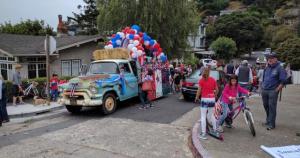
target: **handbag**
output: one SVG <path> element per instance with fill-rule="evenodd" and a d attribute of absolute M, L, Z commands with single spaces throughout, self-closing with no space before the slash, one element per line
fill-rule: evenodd
<path fill-rule="evenodd" d="M 152 89 L 152 81 L 144 81 L 142 85 L 142 90 L 145 91 L 151 91 Z"/>

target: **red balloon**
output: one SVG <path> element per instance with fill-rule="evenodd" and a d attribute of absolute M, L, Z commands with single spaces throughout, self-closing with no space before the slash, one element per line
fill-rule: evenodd
<path fill-rule="evenodd" d="M 135 34 L 136 33 L 135 30 L 131 29 L 129 31 L 130 34 Z"/>
<path fill-rule="evenodd" d="M 117 34 L 112 34 L 112 37 L 113 39 L 116 35 Z"/>
<path fill-rule="evenodd" d="M 139 32 L 139 36 L 142 37 L 143 37 L 143 33 L 141 32 Z"/>

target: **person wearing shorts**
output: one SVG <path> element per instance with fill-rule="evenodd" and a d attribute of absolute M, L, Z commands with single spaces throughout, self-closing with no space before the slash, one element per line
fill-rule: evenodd
<path fill-rule="evenodd" d="M 17 101 L 18 97 L 19 99 L 20 104 L 23 104 L 24 103 L 22 99 L 22 90 L 23 92 L 21 85 L 21 76 L 20 71 L 22 67 L 22 66 L 18 64 L 18 65 L 15 66 L 15 73 L 13 75 L 13 90 L 12 88 L 13 96 L 13 105 L 16 106 Z"/>

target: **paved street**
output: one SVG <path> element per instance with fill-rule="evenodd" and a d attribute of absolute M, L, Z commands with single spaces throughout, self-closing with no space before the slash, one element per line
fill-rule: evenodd
<path fill-rule="evenodd" d="M 153 104 L 157 105 L 153 109 L 145 110 L 139 110 L 137 107 L 137 101 L 133 100 L 123 103 L 121 108 L 115 113 L 108 116 L 104 116 L 95 109 L 87 109 L 78 115 L 71 115 L 65 110 L 63 110 L 37 118 L 22 120 L 14 120 L 0 128 L 0 151 L 1 157 L 152 157 L 176 157 L 180 158 L 187 157 L 192 157 L 188 144 L 188 138 L 190 134 L 190 130 L 195 122 L 198 111 L 194 104 L 178 100 L 176 95 L 160 99 Z"/>

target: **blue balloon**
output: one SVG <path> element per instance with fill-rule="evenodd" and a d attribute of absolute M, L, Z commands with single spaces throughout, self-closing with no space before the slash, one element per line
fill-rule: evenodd
<path fill-rule="evenodd" d="M 117 43 L 112 41 L 113 48 L 114 48 L 118 47 Z"/>
<path fill-rule="evenodd" d="M 132 34 L 130 34 L 129 37 L 129 39 L 132 39 L 130 40 L 134 39 L 134 35 Z"/>
<path fill-rule="evenodd" d="M 137 25 L 132 25 L 131 29 L 137 30 L 137 32 L 140 32 L 141 30 L 139 26 Z"/>
<path fill-rule="evenodd" d="M 166 62 L 167 60 L 167 56 L 163 55 L 160 57 L 160 58 L 162 62 Z"/>
<path fill-rule="evenodd" d="M 154 40 L 150 40 L 150 44 L 152 47 L 155 43 Z"/>
<path fill-rule="evenodd" d="M 115 38 L 118 39 L 120 39 L 122 37 L 118 34 L 116 34 Z"/>

